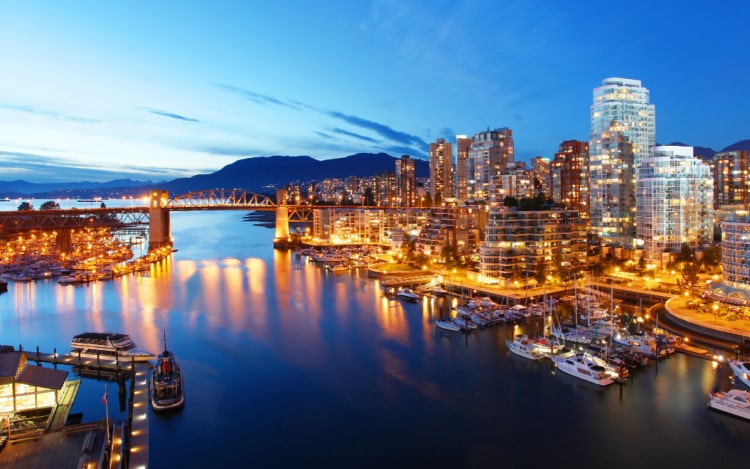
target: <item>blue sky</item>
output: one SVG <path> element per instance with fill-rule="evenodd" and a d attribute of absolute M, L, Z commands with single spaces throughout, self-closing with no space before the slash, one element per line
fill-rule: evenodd
<path fill-rule="evenodd" d="M 423 158 L 431 141 L 508 126 L 514 133 L 518 161 L 540 155 L 551 157 L 564 139 L 588 140 L 591 92 L 606 76 L 641 79 L 655 105 L 658 143 L 681 142 L 719 149 L 750 136 L 748 76 L 750 65 L 750 43 L 744 33 L 750 10 L 747 1 L 711 2 L 637 0 L 628 2 L 507 0 L 499 1 L 320 0 L 302 1 L 174 1 L 78 2 L 0 0 L 0 180 L 54 181 L 107 180 L 123 177 L 154 181 L 211 172 L 244 157 L 278 155 L 308 155 L 321 160 L 363 152 L 382 152 Z"/>

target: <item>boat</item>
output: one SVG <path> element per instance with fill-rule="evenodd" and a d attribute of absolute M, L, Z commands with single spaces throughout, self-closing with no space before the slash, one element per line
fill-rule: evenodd
<path fill-rule="evenodd" d="M 544 358 L 547 354 L 542 351 L 541 348 L 537 342 L 532 340 L 525 334 L 520 334 L 515 336 L 514 340 L 506 340 L 506 344 L 510 352 L 528 359 L 537 360 Z"/>
<path fill-rule="evenodd" d="M 330 269 L 332 273 L 345 273 L 350 271 L 349 266 L 344 264 L 337 264 L 333 266 Z"/>
<path fill-rule="evenodd" d="M 456 324 L 452 321 L 448 320 L 436 320 L 435 323 L 437 327 L 442 329 L 445 330 L 455 332 L 459 332 L 461 331 L 461 327 Z"/>
<path fill-rule="evenodd" d="M 433 295 L 442 297 L 446 296 L 449 292 L 441 287 L 440 285 L 436 285 L 430 289 L 430 291 Z"/>
<path fill-rule="evenodd" d="M 736 416 L 750 421 L 750 392 L 739 389 L 730 389 L 729 391 L 723 392 L 714 392 L 710 393 L 708 404 L 709 408 Z"/>
<path fill-rule="evenodd" d="M 397 292 L 396 296 L 402 299 L 415 302 L 419 300 L 420 296 L 412 290 L 408 288 L 402 288 Z"/>
<path fill-rule="evenodd" d="M 461 316 L 457 316 L 453 318 L 452 317 L 452 321 L 463 330 L 469 331 L 478 329 L 478 325 L 474 323 L 468 318 Z"/>
<path fill-rule="evenodd" d="M 552 359 L 559 370 L 574 377 L 602 386 L 607 386 L 614 383 L 613 377 L 609 375 L 605 367 L 598 364 L 583 354 L 578 353 L 570 356 L 553 356 Z"/>
<path fill-rule="evenodd" d="M 736 377 L 743 383 L 750 388 L 750 362 L 746 362 L 741 360 L 729 360 L 728 364 Z"/>
<path fill-rule="evenodd" d="M 71 342 L 71 354 L 76 357 L 84 358 L 115 359 L 142 361 L 148 361 L 155 358 L 153 353 L 143 350 L 138 349 L 130 336 L 126 334 L 109 332 L 85 332 L 74 336 Z"/>
<path fill-rule="evenodd" d="M 157 356 L 155 365 L 151 371 L 150 389 L 151 393 L 151 404 L 154 411 L 161 412 L 171 410 L 176 410 L 182 408 L 184 404 L 184 398 L 183 379 L 181 369 L 174 356 L 166 347 L 166 334 L 163 339 L 164 343 L 164 350 Z"/>

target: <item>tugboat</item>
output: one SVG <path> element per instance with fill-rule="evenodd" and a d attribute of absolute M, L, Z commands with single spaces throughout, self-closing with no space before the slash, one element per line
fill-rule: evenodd
<path fill-rule="evenodd" d="M 164 331 L 164 351 L 157 356 L 156 363 L 151 372 L 151 380 L 150 384 L 151 396 L 151 403 L 152 407 L 155 412 L 162 412 L 181 409 L 184 404 L 184 398 L 183 379 L 181 369 L 174 356 L 167 348 L 166 343 L 166 334 Z"/>

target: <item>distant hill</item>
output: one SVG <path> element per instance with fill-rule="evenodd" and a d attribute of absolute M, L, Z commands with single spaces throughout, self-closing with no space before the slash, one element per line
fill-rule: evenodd
<path fill-rule="evenodd" d="M 134 189 L 145 187 L 153 187 L 156 183 L 149 181 L 137 181 L 129 179 L 121 179 L 105 182 L 92 182 L 88 181 L 63 183 L 31 183 L 23 180 L 9 181 L 0 181 L 0 196 L 15 198 L 30 197 L 40 198 L 91 197 L 119 192 L 130 193 Z"/>
<path fill-rule="evenodd" d="M 328 178 L 345 178 L 349 176 L 368 177 L 395 171 L 397 158 L 384 153 L 373 154 L 369 153 L 360 153 L 337 159 L 317 160 L 309 156 L 275 156 L 246 158 L 230 164 L 214 173 L 197 175 L 189 178 L 181 178 L 159 185 L 159 189 L 166 189 L 173 194 L 181 194 L 193 191 L 220 188 L 239 188 L 254 192 L 271 192 L 290 183 L 322 180 Z M 429 162 L 415 158 L 417 177 L 429 177 Z"/>
<path fill-rule="evenodd" d="M 715 155 L 716 151 L 712 149 L 707 147 L 693 146 L 694 155 L 697 156 L 706 161 L 710 161 L 713 157 Z M 692 146 L 692 145 L 687 144 L 680 142 L 674 142 L 667 145 L 674 146 Z"/>
<path fill-rule="evenodd" d="M 750 140 L 746 139 L 747 140 L 742 140 L 731 145 L 723 149 L 722 152 L 730 151 L 749 150 L 750 150 Z"/>

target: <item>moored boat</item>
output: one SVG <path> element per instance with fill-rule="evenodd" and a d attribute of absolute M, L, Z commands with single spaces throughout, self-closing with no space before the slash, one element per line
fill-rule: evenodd
<path fill-rule="evenodd" d="M 583 354 L 578 354 L 566 357 L 552 357 L 557 369 L 565 373 L 588 382 L 596 384 L 600 386 L 607 386 L 614 383 L 613 378 L 609 375 L 604 367 L 589 359 Z"/>
<path fill-rule="evenodd" d="M 397 292 L 396 296 L 402 299 L 409 301 L 415 302 L 419 300 L 420 296 L 412 290 L 408 288 L 402 288 Z"/>
<path fill-rule="evenodd" d="M 708 404 L 709 408 L 736 416 L 750 421 L 750 392 L 738 389 L 732 389 L 725 392 L 714 392 L 710 393 Z"/>
<path fill-rule="evenodd" d="M 456 324 L 452 321 L 448 320 L 436 320 L 435 323 L 438 328 L 449 331 L 454 332 L 459 332 L 461 331 L 461 327 Z"/>
<path fill-rule="evenodd" d="M 146 361 L 154 359 L 154 354 L 144 350 L 138 349 L 130 336 L 126 334 L 109 332 L 87 332 L 76 335 L 71 342 L 71 354 L 76 357 L 87 358 L 97 358 L 101 359 Z"/>
<path fill-rule="evenodd" d="M 729 360 L 729 365 L 735 376 L 744 384 L 750 388 L 750 362 L 746 362 L 741 360 Z"/>
<path fill-rule="evenodd" d="M 530 339 L 527 335 L 519 334 L 512 340 L 506 340 L 506 344 L 510 352 L 528 359 L 537 360 L 544 358 L 546 355 L 540 348 L 537 342 Z"/>
<path fill-rule="evenodd" d="M 173 354 L 166 348 L 166 335 L 164 338 L 164 350 L 157 357 L 155 366 L 151 369 L 151 381 L 150 385 L 151 397 L 151 404 L 154 411 L 161 411 L 174 410 L 182 408 L 184 404 L 184 393 L 182 371 Z"/>

